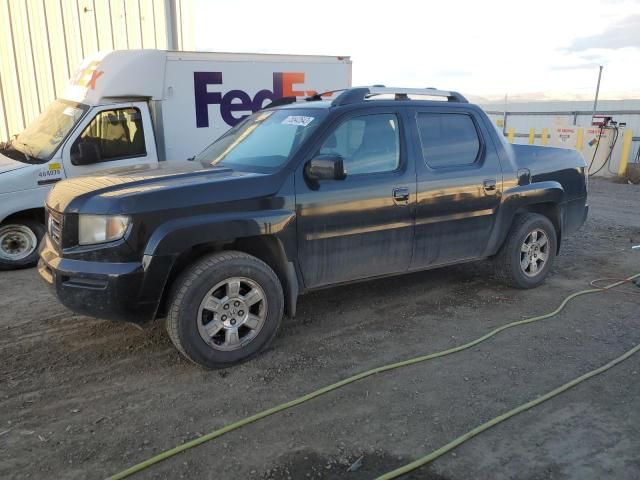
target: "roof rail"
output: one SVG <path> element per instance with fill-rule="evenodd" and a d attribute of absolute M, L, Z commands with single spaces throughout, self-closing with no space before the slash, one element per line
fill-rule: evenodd
<path fill-rule="evenodd" d="M 439 97 L 446 97 L 448 102 L 468 103 L 467 99 L 458 92 L 438 90 L 433 88 L 417 89 L 419 88 L 398 88 L 375 86 L 369 87 L 357 87 L 346 90 L 335 99 L 332 103 L 333 106 L 345 105 L 360 102 L 377 95 L 394 95 L 395 100 L 407 100 L 409 95 Z"/>
<path fill-rule="evenodd" d="M 294 103 L 297 101 L 297 97 L 293 96 L 287 96 L 285 97 L 277 98 L 267 105 L 261 108 L 261 110 L 263 110 L 271 108 L 285 105 L 289 104 Z"/>
<path fill-rule="evenodd" d="M 317 92 L 311 95 L 304 98 L 305 101 L 320 101 L 324 99 L 321 97 L 331 94 L 347 90 L 349 89 L 338 89 L 336 90 L 327 91 L 321 92 Z"/>

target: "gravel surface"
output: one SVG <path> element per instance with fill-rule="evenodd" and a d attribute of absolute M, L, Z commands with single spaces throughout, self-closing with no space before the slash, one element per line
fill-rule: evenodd
<path fill-rule="evenodd" d="M 158 453 L 234 421 L 366 369 L 464 343 L 504 323 L 553 310 L 567 294 L 589 287 L 589 280 L 601 277 L 618 277 L 640 272 L 640 252 L 631 252 L 631 244 L 640 244 L 640 187 L 597 180 L 590 184 L 591 215 L 583 230 L 563 241 L 563 249 L 546 284 L 530 292 L 504 288 L 488 275 L 488 263 L 482 262 L 315 292 L 301 298 L 298 317 L 286 320 L 273 348 L 248 364 L 221 371 L 205 371 L 185 361 L 172 346 L 160 321 L 145 331 L 129 326 L 74 315 L 58 304 L 33 269 L 0 274 L 0 478 L 103 478 Z M 640 295 L 610 292 L 580 297 L 556 318 L 506 331 L 471 350 L 370 378 L 212 441 L 153 467 L 133 478 L 286 479 L 362 479 L 374 477 L 432 451 L 481 423 L 613 359 L 640 342 Z M 609 371 L 532 410 L 491 429 L 406 478 L 435 479 L 640 479 L 640 354 Z"/>

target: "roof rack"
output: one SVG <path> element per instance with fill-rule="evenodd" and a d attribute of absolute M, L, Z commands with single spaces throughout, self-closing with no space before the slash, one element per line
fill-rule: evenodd
<path fill-rule="evenodd" d="M 267 105 L 261 108 L 261 110 L 272 108 L 289 104 L 294 103 L 297 101 L 297 97 L 293 96 L 284 96 L 286 97 L 277 98 Z"/>
<path fill-rule="evenodd" d="M 396 88 L 380 86 L 372 86 L 370 87 L 357 87 L 346 90 L 335 99 L 333 100 L 332 105 L 337 106 L 357 103 L 378 95 L 394 95 L 395 100 L 405 100 L 409 99 L 409 95 L 437 97 L 446 97 L 448 102 L 468 103 L 467 99 L 458 92 L 438 90 L 434 88 L 427 88 L 423 89 L 413 88 Z"/>
<path fill-rule="evenodd" d="M 343 91 L 348 90 L 348 89 L 344 88 L 346 89 L 340 89 L 328 91 L 321 92 L 317 92 L 311 95 L 304 98 L 305 101 L 319 101 L 323 100 L 323 96 Z"/>

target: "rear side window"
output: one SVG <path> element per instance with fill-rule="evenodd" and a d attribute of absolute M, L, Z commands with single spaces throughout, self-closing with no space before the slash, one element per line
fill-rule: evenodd
<path fill-rule="evenodd" d="M 479 137 L 472 118 L 466 114 L 448 113 L 444 114 L 418 113 L 417 121 L 422 147 L 423 157 L 428 166 L 436 168 L 471 165 L 475 163 L 480 149 Z"/>

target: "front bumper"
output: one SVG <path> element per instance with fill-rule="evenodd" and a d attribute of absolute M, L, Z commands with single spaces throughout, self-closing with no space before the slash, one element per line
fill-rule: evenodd
<path fill-rule="evenodd" d="M 40 275 L 49 285 L 61 303 L 74 312 L 98 318 L 142 324 L 154 319 L 158 310 L 166 281 L 172 262 L 163 257 L 147 257 L 141 262 L 111 263 L 70 259 L 61 256 L 47 234 L 41 245 L 38 269 Z"/>

